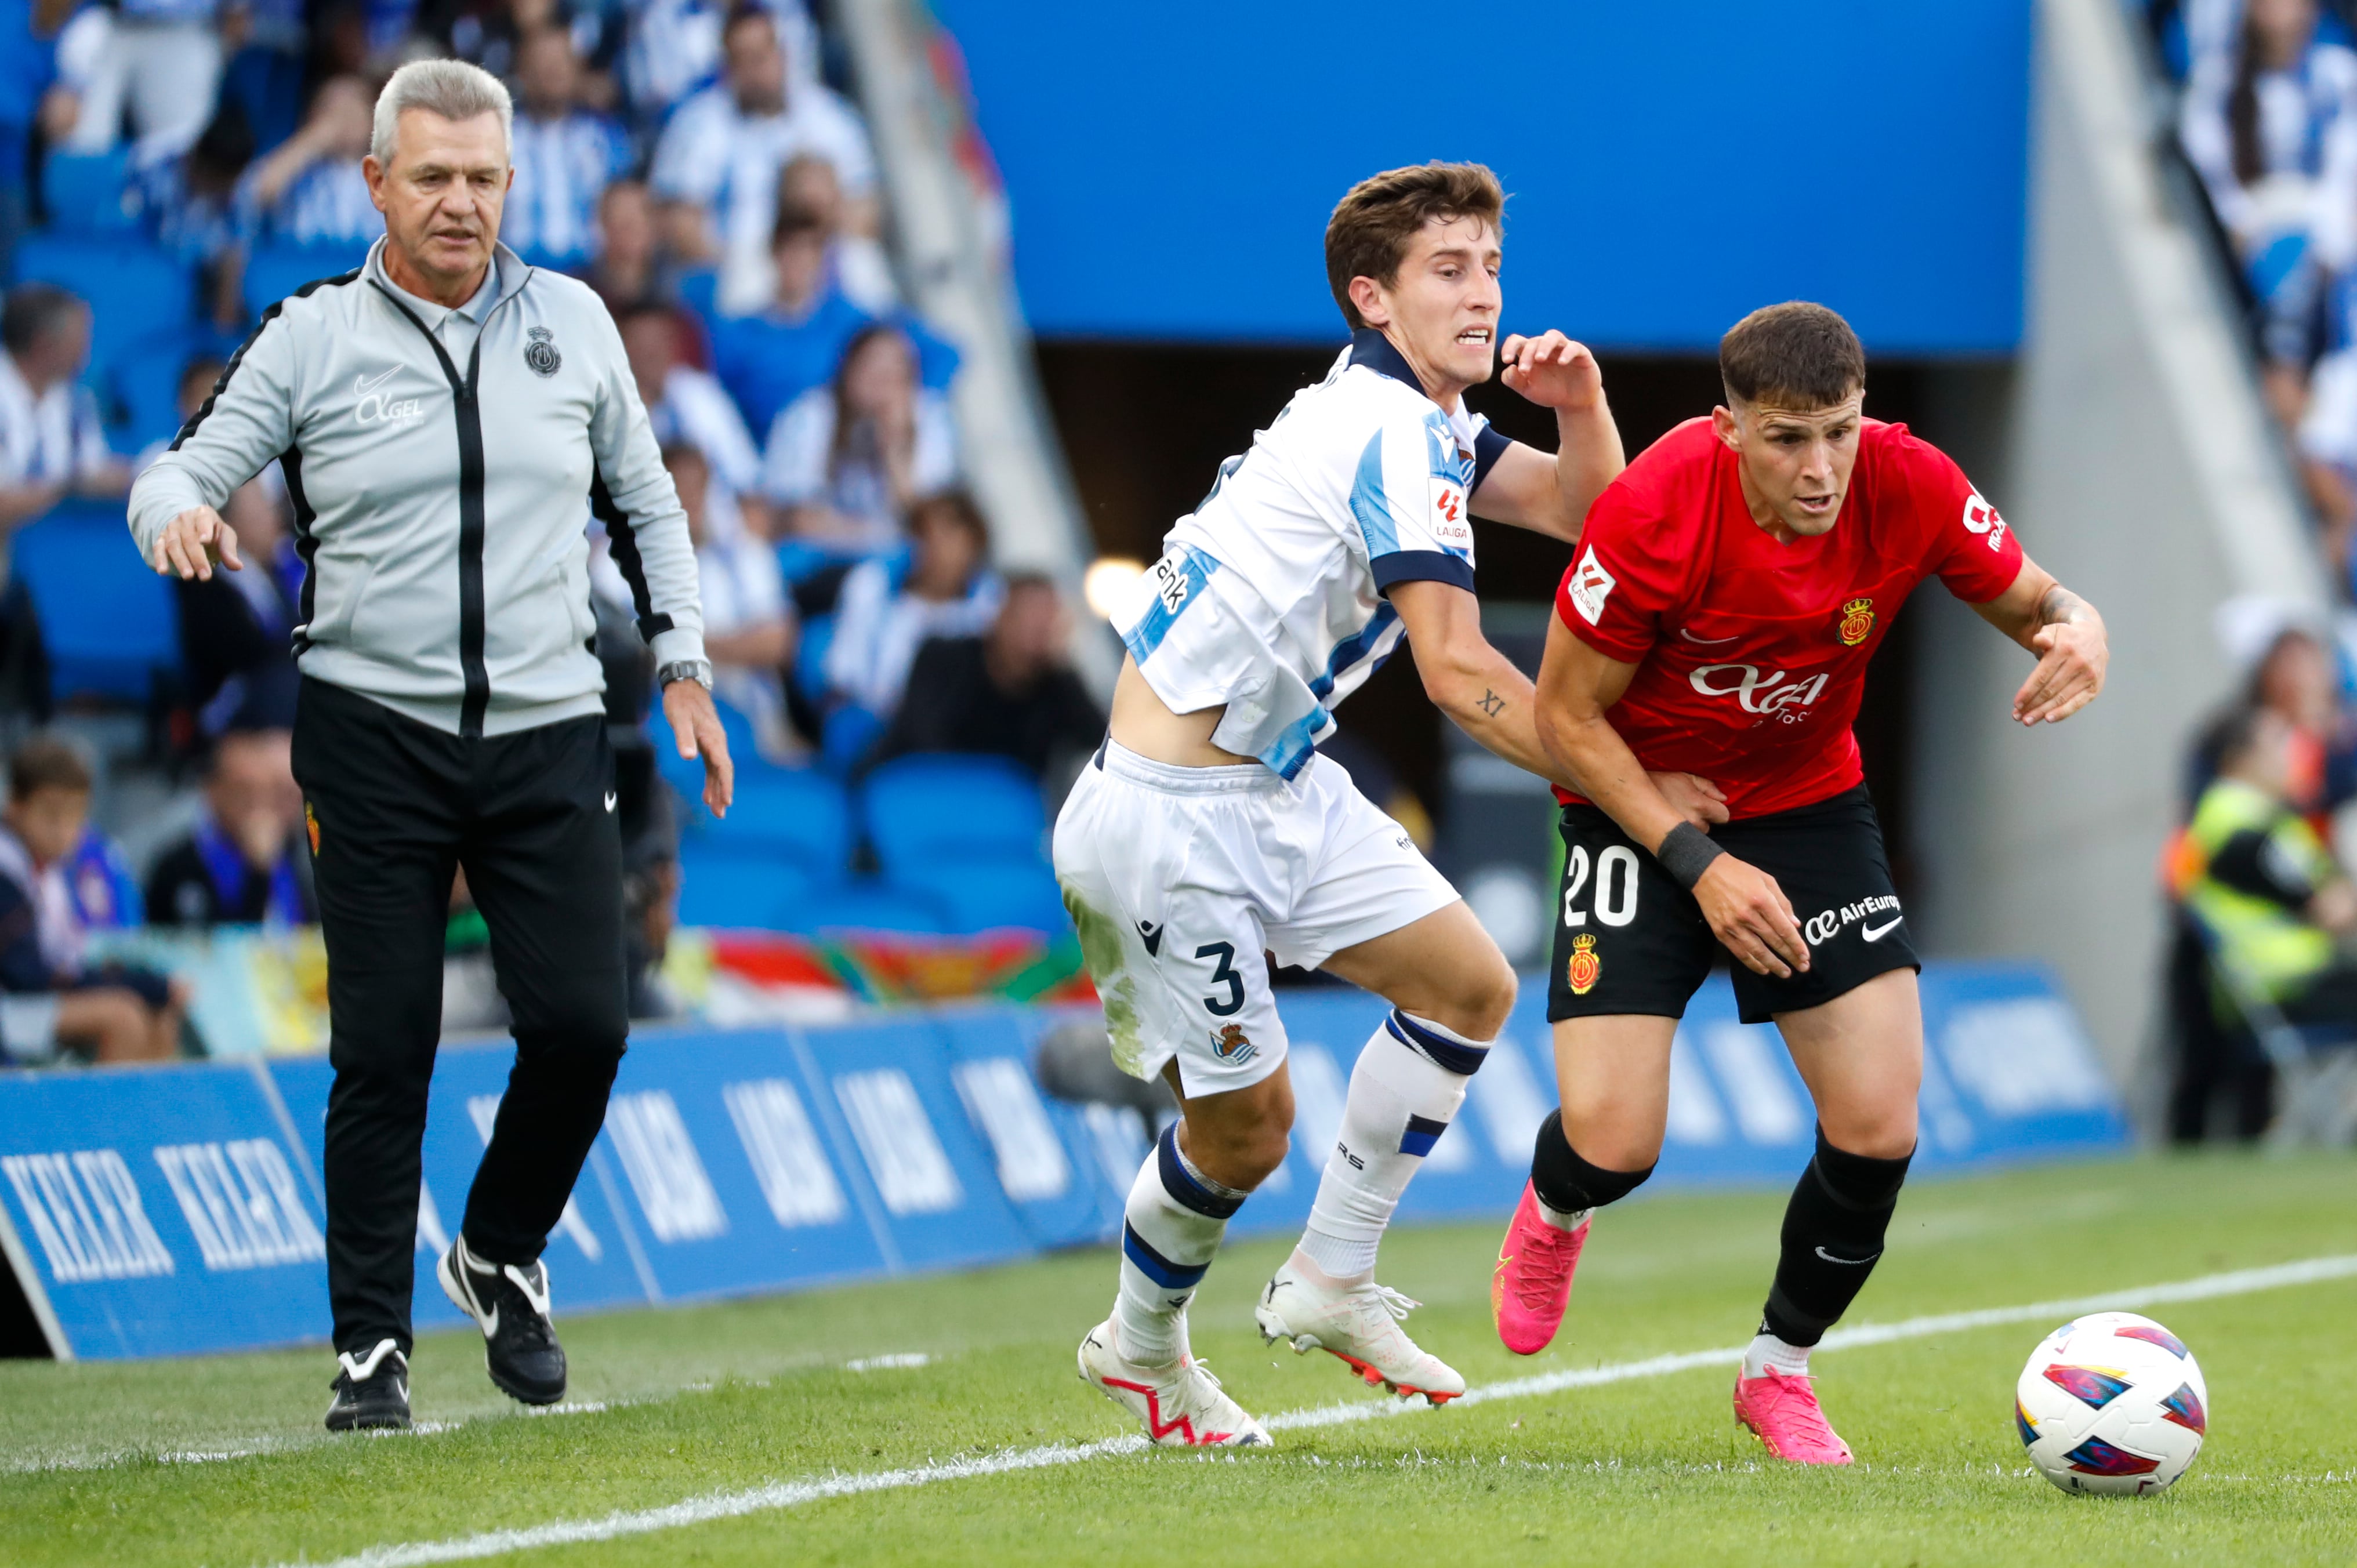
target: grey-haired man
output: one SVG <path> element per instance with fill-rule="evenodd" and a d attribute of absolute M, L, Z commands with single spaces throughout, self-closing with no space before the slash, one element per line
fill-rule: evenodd
<path fill-rule="evenodd" d="M 455 869 L 485 915 L 519 1052 L 457 1234 L 436 1268 L 444 1290 L 482 1326 L 491 1380 L 519 1401 L 554 1402 L 566 1382 L 541 1253 L 597 1134 L 626 1038 L 621 854 L 587 571 L 586 520 L 598 517 L 633 595 L 682 756 L 705 757 L 706 804 L 726 809 L 732 769 L 712 702 L 690 538 L 609 316 L 586 285 L 527 266 L 496 239 L 510 170 L 510 97 L 494 77 L 459 61 L 425 61 L 397 70 L 378 100 L 365 175 L 387 230 L 361 269 L 307 285 L 266 312 L 203 406 L 134 489 L 130 525 L 156 571 L 196 578 L 242 565 L 218 506 L 272 458 L 283 465 L 307 571 L 294 644 L 303 680 L 295 738 L 328 959 L 332 1066 L 325 1156 L 328 1280 L 339 1364 L 328 1427 L 405 1426 L 421 1143 L 439 1025 L 443 935 Z"/>

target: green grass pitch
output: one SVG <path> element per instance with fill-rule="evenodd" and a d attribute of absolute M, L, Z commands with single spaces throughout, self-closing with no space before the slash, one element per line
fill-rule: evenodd
<path fill-rule="evenodd" d="M 1030 1563 L 2345 1563 L 2357 1558 L 2357 1284 L 2344 1279 L 2153 1308 L 2201 1358 L 2212 1392 L 2210 1444 L 2184 1482 L 2154 1499 L 2069 1498 L 2028 1470 L 2009 1420 L 2014 1377 L 2046 1325 L 2015 1324 L 1822 1354 L 1816 1366 L 1826 1407 L 1862 1460 L 1843 1473 L 1779 1467 L 1730 1423 L 1725 1368 L 1277 1434 L 1276 1451 L 1234 1456 L 1135 1452 L 853 1496 L 498 1559 L 535 1564 Z M 331 1360 L 321 1349 L 146 1365 L 0 1364 L 0 1562 L 19 1568 L 67 1563 L 270 1565 L 651 1509 L 737 1490 L 1119 1436 L 1124 1418 L 1073 1377 L 1073 1347 L 1111 1298 L 1112 1254 L 1098 1251 L 967 1275 L 562 1322 L 581 1409 L 528 1417 L 489 1387 L 468 1336 L 427 1337 L 413 1367 L 420 1434 L 331 1438 L 319 1430 Z M 1851 1321 L 1874 1322 L 2050 1300 L 2357 1251 L 2357 1185 L 2345 1157 L 2129 1160 L 1917 1185 L 1905 1195 L 1888 1255 Z M 1771 1262 L 1781 1194 L 1663 1197 L 1614 1209 L 1597 1226 L 1564 1333 L 1547 1355 L 1521 1361 L 1496 1345 L 1485 1294 L 1499 1226 L 1406 1230 L 1385 1242 L 1382 1277 L 1427 1303 L 1409 1326 L 1475 1383 L 1739 1344 L 1751 1329 Z M 1272 1353 L 1251 1329 L 1250 1300 L 1286 1243 L 1237 1245 L 1214 1268 L 1194 1314 L 1195 1348 L 1260 1416 L 1369 1397 L 1331 1358 Z M 927 1357 L 855 1371 L 847 1362 Z"/>

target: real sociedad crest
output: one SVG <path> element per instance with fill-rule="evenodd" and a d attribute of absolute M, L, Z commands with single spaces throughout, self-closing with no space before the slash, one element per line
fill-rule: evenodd
<path fill-rule="evenodd" d="M 1593 989 L 1600 977 L 1601 961 L 1596 950 L 1597 940 L 1593 934 L 1582 933 L 1574 940 L 1574 950 L 1567 965 L 1567 982 L 1574 995 L 1584 995 Z"/>
<path fill-rule="evenodd" d="M 1231 1022 L 1211 1036 L 1215 1055 L 1224 1061 L 1238 1065 L 1249 1061 L 1257 1052 L 1257 1046 L 1250 1040 L 1242 1026 Z"/>
<path fill-rule="evenodd" d="M 524 360 L 530 369 L 542 377 L 553 376 L 562 365 L 562 357 L 553 341 L 553 335 L 547 328 L 535 326 L 527 329 L 528 341 L 523 353 Z"/>
<path fill-rule="evenodd" d="M 1838 634 L 1844 645 L 1854 647 L 1864 641 L 1871 633 L 1875 618 L 1871 599 L 1861 597 L 1849 602 L 1843 607 L 1843 617 L 1838 628 Z"/>

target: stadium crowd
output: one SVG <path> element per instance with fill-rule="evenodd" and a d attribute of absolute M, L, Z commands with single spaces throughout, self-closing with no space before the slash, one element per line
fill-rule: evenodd
<path fill-rule="evenodd" d="M 2279 1079 L 2306 1058 L 2357 1046 L 2357 989 L 2347 978 L 2357 944 L 2357 904 L 2336 841 L 2335 818 L 2357 795 L 2357 20 L 2344 0 L 2148 0 L 2146 16 L 2176 99 L 2178 146 L 2195 177 L 2247 317 L 2263 399 L 2280 428 L 2316 523 L 2339 607 L 2328 619 L 2254 597 L 2222 606 L 2215 629 L 2241 685 L 2194 735 L 2180 793 L 2179 825 L 2163 859 L 2172 931 L 2164 983 L 2173 1069 L 2166 1109 L 2167 1132 L 2176 1141 L 2260 1137 L 2278 1119 Z"/>
<path fill-rule="evenodd" d="M 499 237 L 529 262 L 582 276 L 608 303 L 692 525 L 717 695 L 751 785 L 725 828 L 662 784 L 673 748 L 646 734 L 649 673 L 623 577 L 587 520 L 610 717 L 625 746 L 624 817 L 648 960 L 659 956 L 685 872 L 692 919 L 810 929 L 812 921 L 939 931 L 1060 921 L 1042 862 L 992 907 L 958 908 L 877 881 L 858 806 L 871 777 L 909 753 L 967 753 L 1054 792 L 1103 735 L 1103 715 L 1068 662 L 1069 611 L 1049 578 L 996 570 L 988 522 L 968 492 L 948 390 L 958 355 L 902 303 L 884 242 L 878 168 L 839 50 L 799 0 L 4 0 L 0 7 L 0 733 L 14 738 L 0 837 L 0 1059 L 129 1059 L 178 1050 L 182 989 L 145 971 L 81 961 L 89 932 L 121 926 L 304 923 L 310 916 L 302 802 L 286 761 L 306 564 L 287 484 L 274 464 L 226 507 L 248 568 L 171 587 L 169 645 L 128 673 L 75 655 L 92 621 L 127 613 L 91 584 L 143 571 L 121 528 L 129 482 L 197 412 L 262 314 L 303 282 L 351 269 L 383 229 L 361 171 L 378 85 L 407 59 L 461 57 L 506 79 L 515 98 L 511 187 Z M 163 814 L 186 832 L 124 850 L 88 820 L 113 768 L 160 769 L 178 790 Z M 813 790 L 832 802 L 840 844 L 806 844 L 763 812 L 806 815 Z M 112 712 L 145 721 L 135 757 L 91 741 L 88 715 Z M 711 836 L 712 897 L 695 909 L 698 835 Z M 739 871 L 775 851 L 775 886 L 760 893 Z"/>

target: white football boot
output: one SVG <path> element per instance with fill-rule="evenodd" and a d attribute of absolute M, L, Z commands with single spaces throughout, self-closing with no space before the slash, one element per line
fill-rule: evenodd
<path fill-rule="evenodd" d="M 1140 1420 L 1154 1444 L 1168 1446 L 1271 1446 L 1273 1442 L 1262 1425 L 1240 1408 L 1204 1365 L 1189 1354 L 1167 1366 L 1146 1367 L 1129 1361 L 1119 1352 L 1112 1319 L 1088 1332 L 1078 1350 L 1079 1376 Z"/>
<path fill-rule="evenodd" d="M 1345 1362 L 1371 1386 L 1383 1386 L 1405 1398 L 1421 1393 L 1432 1405 L 1441 1405 L 1465 1392 L 1466 1381 L 1455 1369 L 1414 1344 L 1399 1324 L 1419 1304 L 1394 1290 L 1369 1282 L 1349 1286 L 1332 1286 L 1298 1273 L 1289 1259 L 1265 1286 L 1254 1316 L 1267 1342 L 1288 1341 L 1297 1355 L 1322 1348 Z"/>

